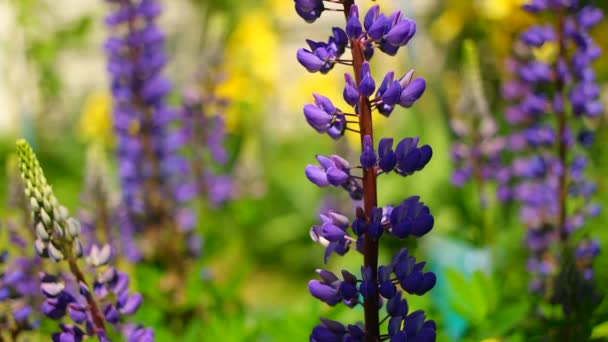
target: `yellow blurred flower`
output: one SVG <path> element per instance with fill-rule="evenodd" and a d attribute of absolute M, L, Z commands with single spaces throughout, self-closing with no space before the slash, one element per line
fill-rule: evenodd
<path fill-rule="evenodd" d="M 450 7 L 433 22 L 431 31 L 434 38 L 438 41 L 444 43 L 450 42 L 460 34 L 464 26 L 465 20 L 465 15 L 466 11 L 462 11 L 460 7 Z"/>
<path fill-rule="evenodd" d="M 218 86 L 216 95 L 226 98 L 232 102 L 227 111 L 227 119 L 226 124 L 229 132 L 239 126 L 239 111 L 237 107 L 244 103 L 254 107 L 262 104 L 266 94 L 272 91 L 279 77 L 278 61 L 276 56 L 279 48 L 279 39 L 264 9 L 250 10 L 238 21 L 238 25 L 228 39 L 225 52 L 226 60 L 223 68 L 227 75 L 227 80 Z"/>
<path fill-rule="evenodd" d="M 279 16 L 292 15 L 292 14 L 294 10 L 294 5 L 292 1 L 278 0 L 266 0 L 267 4 L 270 9 L 275 16 Z"/>
<path fill-rule="evenodd" d="M 501 20 L 507 18 L 515 10 L 525 2 L 522 0 L 478 0 L 478 6 L 479 10 L 483 16 L 489 19 L 496 20 Z"/>
<path fill-rule="evenodd" d="M 111 109 L 112 98 L 106 91 L 98 91 L 89 95 L 86 100 L 83 107 L 78 127 L 78 134 L 84 141 L 91 142 L 96 142 L 108 146 L 112 144 L 113 140 Z"/>

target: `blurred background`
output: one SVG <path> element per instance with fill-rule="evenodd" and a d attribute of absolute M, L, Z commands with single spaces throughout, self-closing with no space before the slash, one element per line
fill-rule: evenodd
<path fill-rule="evenodd" d="M 354 158 L 359 136 L 348 136 L 337 144 L 309 129 L 300 108 L 312 100 L 311 92 L 322 93 L 341 105 L 342 73 L 308 74 L 294 58 L 305 39 L 326 40 L 331 25 L 342 25 L 341 15 L 324 15 L 315 26 L 306 24 L 294 13 L 292 0 L 166 0 L 159 24 L 167 35 L 168 75 L 174 85 L 170 103 L 179 106 L 181 94 L 203 75 L 217 75 L 217 95 L 229 100 L 226 111 L 228 166 L 235 183 L 231 200 L 220 206 L 202 208 L 198 228 L 205 239 L 202 261 L 205 273 L 194 290 L 203 293 L 204 314 L 200 321 L 178 332 L 164 327 L 153 307 L 143 305 L 138 318 L 156 327 L 158 342 L 178 337 L 189 341 L 251 341 L 306 340 L 319 315 L 353 321 L 362 319 L 362 309 L 330 308 L 309 297 L 306 283 L 323 264 L 323 248 L 311 242 L 308 231 L 322 208 L 347 204 L 347 195 L 337 189 L 330 192 L 311 186 L 304 176 L 304 166 L 314 162 L 314 155 L 339 152 Z M 462 43 L 468 38 L 477 44 L 484 87 L 492 113 L 500 122 L 505 105 L 499 95 L 499 81 L 505 78 L 504 62 L 511 51 L 512 41 L 532 20 L 519 9 L 520 0 L 419 1 L 382 0 L 381 7 L 402 10 L 419 24 L 416 38 L 395 58 L 376 57 L 375 76 L 392 69 L 399 75 L 412 68 L 429 83 L 425 96 L 410 110 L 397 109 L 389 122 L 377 116 L 377 131 L 386 136 L 418 136 L 435 151 L 432 162 L 413 181 L 389 176 L 379 182 L 380 204 L 394 203 L 409 195 L 419 194 L 435 215 L 435 229 L 416 246 L 411 246 L 439 275 L 438 287 L 429 296 L 410 298 L 410 307 L 428 310 L 427 317 L 438 320 L 441 341 L 523 340 L 518 328 L 530 308 L 525 265 L 524 231 L 513 208 L 480 209 L 477 190 L 471 185 L 456 189 L 451 183 L 450 147 L 454 139 L 448 120 L 457 113 L 462 86 Z M 87 146 L 100 144 L 114 167 L 111 103 L 105 53 L 102 46 L 108 32 L 103 22 L 109 6 L 103 1 L 59 0 L 0 0 L 0 163 L 5 163 L 18 137 L 26 137 L 34 146 L 58 197 L 72 212 L 79 208 Z M 591 175 L 598 183 L 598 201 L 608 205 L 606 177 L 608 158 L 601 148 L 608 134 L 606 116 L 599 121 L 597 143 L 591 156 Z M 588 221 L 590 235 L 598 238 L 603 246 L 608 246 L 607 214 Z M 329 269 L 358 268 L 360 257 L 353 252 L 345 258 L 330 258 Z M 134 271 L 140 291 L 151 291 L 157 274 Z M 608 58 L 597 61 L 598 79 L 603 84 L 604 102 L 608 97 Z M 608 258 L 600 257 L 598 281 L 608 286 Z M 492 244 L 479 238 L 481 230 L 492 228 Z M 595 38 L 604 49 L 608 48 L 608 35 L 600 34 Z M 400 247 L 396 242 L 382 253 L 383 260 Z M 7 188 L 4 167 L 0 171 L 0 189 Z M 597 329 L 597 334 L 608 336 L 606 326 Z M 606 32 L 608 25 L 605 21 L 595 32 Z M 372 5 L 372 1 L 359 1 L 364 9 Z M 6 202 L 8 193 L 0 190 L 1 199 Z"/>

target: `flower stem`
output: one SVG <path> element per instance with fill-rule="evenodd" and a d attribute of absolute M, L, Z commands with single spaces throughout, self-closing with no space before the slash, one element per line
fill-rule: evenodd
<path fill-rule="evenodd" d="M 566 123 L 565 103 L 561 107 L 556 110 L 556 114 L 558 121 L 558 137 L 557 142 L 558 156 L 562 169 L 559 178 L 558 192 L 559 200 L 559 208 L 558 227 L 560 235 L 560 239 L 564 247 L 568 237 L 568 233 L 566 228 L 567 200 L 567 148 L 565 139 Z M 566 49 L 564 39 L 564 17 L 563 8 L 557 13 L 558 19 L 557 25 L 559 50 L 557 62 L 566 57 Z M 564 102 L 564 89 L 565 87 L 563 78 L 557 75 L 556 80 L 556 96 L 560 97 L 560 101 Z"/>
<path fill-rule="evenodd" d="M 93 322 L 95 326 L 96 333 L 101 332 L 105 332 L 104 317 L 96 303 L 90 291 L 87 291 L 85 296 L 92 316 Z M 71 273 L 75 276 L 77 281 L 85 285 L 89 289 L 90 289 L 83 275 L 78 266 L 75 258 L 70 254 L 67 259 Z"/>
<path fill-rule="evenodd" d="M 364 309 L 366 337 L 366 342 L 375 342 L 380 340 L 378 295 L 376 293 L 376 298 L 366 298 L 363 305 Z M 364 170 L 363 177 L 364 201 L 364 211 L 368 222 L 371 216 L 372 209 L 377 206 L 377 183 L 376 174 L 374 169 Z M 370 100 L 366 97 L 360 94 L 359 101 L 359 121 L 361 144 L 363 149 L 363 139 L 365 135 L 369 135 L 373 142 L 373 129 Z M 364 267 L 371 269 L 372 279 L 372 283 L 376 284 L 378 279 L 377 273 L 378 263 L 378 242 L 373 239 L 366 232 L 364 247 Z M 361 82 L 361 67 L 365 60 L 363 51 L 364 46 L 359 39 L 351 39 L 353 67 L 356 84 L 359 86 Z M 354 0 L 344 0 L 344 11 L 347 18 Z"/>

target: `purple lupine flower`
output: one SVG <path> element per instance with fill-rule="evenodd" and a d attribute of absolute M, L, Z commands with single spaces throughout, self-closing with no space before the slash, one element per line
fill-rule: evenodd
<path fill-rule="evenodd" d="M 516 77 L 503 88 L 503 96 L 515 103 L 506 113 L 506 121 L 520 130 L 507 138 L 505 146 L 513 155 L 511 164 L 498 181 L 506 199 L 512 199 L 520 203 L 520 218 L 528 230 L 526 240 L 531 253 L 528 268 L 533 274 L 529 289 L 539 293 L 552 292 L 552 303 L 561 305 L 565 313 L 569 314 L 584 302 L 581 298 L 595 298 L 596 294 L 593 288 L 591 265 L 596 254 L 595 243 L 583 241 L 576 252 L 569 249 L 572 232 L 583 227 L 585 219 L 595 213 L 599 207 L 591 201 L 596 186 L 584 177 L 585 158 L 573 153 L 577 131 L 580 144 L 587 148 L 593 141 L 592 133 L 578 117 L 585 117 L 590 121 L 603 111 L 598 100 L 599 95 L 591 63 L 602 54 L 587 32 L 600 21 L 603 15 L 599 9 L 591 5 L 584 6 L 577 1 L 543 1 L 537 0 L 523 6 L 528 12 L 536 14 L 544 12 L 560 13 L 552 23 L 534 25 L 521 35 L 517 56 L 509 62 L 508 69 Z M 555 42 L 560 47 L 556 58 L 550 65 L 534 60 L 531 49 L 540 47 L 549 42 Z M 561 253 L 556 254 L 553 247 L 556 243 L 562 245 Z M 576 206 L 570 208 L 569 198 L 578 198 Z M 567 116 L 567 107 L 572 109 L 572 117 Z M 590 253 L 585 252 L 590 245 Z M 587 307 L 582 311 L 589 312 Z"/>
<path fill-rule="evenodd" d="M 35 274 L 39 264 L 39 259 L 37 256 L 31 257 L 26 257 L 27 253 L 24 249 L 18 248 L 23 256 L 17 257 L 12 257 L 7 250 L 0 250 L 0 330 L 8 332 L 16 338 L 24 332 L 37 329 L 39 325 L 39 318 L 33 308 L 39 306 L 38 295 L 38 282 Z M 17 234 L 14 230 L 9 228 L 9 233 L 12 235 Z"/>
<path fill-rule="evenodd" d="M 134 314 L 141 303 L 141 296 L 137 294 L 130 295 L 128 291 L 128 277 L 108 264 L 112 255 L 111 247 L 107 244 L 100 248 L 93 244 L 86 256 L 86 261 L 93 271 L 94 282 L 88 280 L 78 264 L 77 260 L 84 256 L 84 248 L 79 238 L 81 229 L 80 223 L 70 215 L 67 209 L 60 204 L 47 180 L 34 152 L 25 140 L 18 140 L 17 145 L 21 175 L 25 195 L 29 200 L 36 239 L 34 243 L 34 248 L 39 256 L 50 259 L 55 262 L 67 262 L 72 275 L 62 274 L 57 276 L 41 273 L 39 285 L 40 291 L 45 298 L 41 308 L 42 313 L 52 319 L 60 321 L 60 331 L 52 335 L 52 340 L 63 341 L 81 341 L 85 337 L 95 337 L 102 342 L 109 341 L 107 333 L 110 325 L 120 330 L 121 316 Z M 21 281 L 22 275 L 12 272 L 2 280 L 9 286 Z M 28 309 L 17 311 L 18 318 L 27 318 Z M 63 321 L 67 314 L 74 324 L 67 324 Z M 88 286 L 93 283 L 93 290 Z"/>
<path fill-rule="evenodd" d="M 191 167 L 198 196 L 206 194 L 209 202 L 215 207 L 220 205 L 234 197 L 234 187 L 231 177 L 225 170 L 228 163 L 228 154 L 224 145 L 226 136 L 224 112 L 229 103 L 227 99 L 219 97 L 213 92 L 217 82 L 211 79 L 203 81 L 213 83 L 205 86 L 205 93 L 200 93 L 191 88 L 184 92 L 182 114 L 184 118 L 186 133 L 191 151 Z"/>
<path fill-rule="evenodd" d="M 113 104 L 114 130 L 117 137 L 117 153 L 122 195 L 122 205 L 127 208 L 125 219 L 129 220 L 128 226 L 140 235 L 153 226 L 165 226 L 167 235 L 193 230 L 192 226 L 182 227 L 176 216 L 188 207 L 188 203 L 196 193 L 195 185 L 189 178 L 189 163 L 181 152 L 187 141 L 184 123 L 179 111 L 169 107 L 166 98 L 172 86 L 162 72 L 167 60 L 164 50 L 164 35 L 154 22 L 161 12 L 161 7 L 156 0 L 108 0 L 113 10 L 106 18 L 106 23 L 113 32 L 104 45 L 108 56 L 108 71 L 110 75 Z M 152 248 L 142 250 L 143 257 L 154 258 L 161 248 Z M 167 241 L 162 238 L 149 240 L 141 245 L 147 245 L 152 241 Z"/>
<path fill-rule="evenodd" d="M 135 243 L 134 230 L 130 228 L 129 221 L 125 220 L 126 208 L 119 206 L 119 195 L 116 190 L 112 188 L 108 162 L 103 151 L 97 146 L 93 146 L 87 152 L 87 158 L 85 168 L 85 176 L 81 199 L 83 206 L 77 214 L 82 227 L 82 235 L 88 243 L 84 247 L 87 253 L 93 244 L 108 244 L 113 245 L 118 254 L 126 256 L 129 261 L 135 262 L 141 259 L 141 254 Z"/>
<path fill-rule="evenodd" d="M 142 296 L 138 293 L 129 293 L 129 276 L 109 265 L 112 252 L 109 245 L 99 246 L 93 245 L 86 259 L 88 265 L 95 270 L 92 290 L 82 282 L 77 283 L 68 278 L 64 279 L 47 274 L 42 274 L 40 289 L 45 298 L 42 308 L 43 313 L 50 318 L 59 321 L 63 321 L 69 317 L 71 324 L 59 324 L 62 331 L 54 334 L 52 338 L 72 338 L 76 340 L 81 340 L 87 336 L 97 336 L 100 341 L 109 341 L 106 330 L 96 325 L 94 314 L 90 312 L 91 298 L 101 310 L 101 318 L 119 332 L 127 340 L 131 340 L 141 332 L 130 328 L 132 324 L 124 322 L 126 317 L 135 314 L 142 302 Z M 153 341 L 153 334 L 151 330 L 142 327 L 141 329 L 148 330 L 151 335 L 140 341 Z"/>
<path fill-rule="evenodd" d="M 410 236 L 421 237 L 432 229 L 434 221 L 429 209 L 417 196 L 410 197 L 397 206 L 378 207 L 376 188 L 377 176 L 393 172 L 405 177 L 423 169 L 432 157 L 432 148 L 427 145 L 419 146 L 419 138 L 403 138 L 393 147 L 393 138 L 381 138 L 376 150 L 373 133 L 372 110 L 376 109 L 380 114 L 389 117 L 397 105 L 408 108 L 421 98 L 426 88 L 426 81 L 421 78 L 413 79 L 413 70 L 396 80 L 394 72 L 388 72 L 381 82 L 376 82 L 372 75 L 370 61 L 376 49 L 393 56 L 415 36 L 416 24 L 399 10 L 387 16 L 380 12 L 380 6 L 372 6 L 366 14 L 362 23 L 358 8 L 352 1 L 328 2 L 333 5 L 341 4 L 345 17 L 345 30 L 335 29 L 328 43 L 307 40 L 310 49 L 299 49 L 297 56 L 300 63 L 310 72 L 328 73 L 337 64 L 353 66 L 354 74 L 346 73 L 342 97 L 354 110 L 347 112 L 335 107 L 329 97 L 314 93 L 314 103 L 304 106 L 304 116 L 309 125 L 320 133 L 327 133 L 331 138 L 338 139 L 348 131 L 354 131 L 361 136 L 360 165 L 351 166 L 350 162 L 337 155 L 317 155 L 318 165 L 309 164 L 305 169 L 305 176 L 317 187 L 343 187 L 357 204 L 354 220 L 332 209 L 320 215 L 321 223 L 312 227 L 309 232 L 312 240 L 325 247 L 324 262 L 333 254 L 344 255 L 354 246 L 357 251 L 365 255 L 359 277 L 343 269 L 340 276 L 325 270 L 317 270 L 320 280 L 310 280 L 308 287 L 312 296 L 332 306 L 342 303 L 350 307 L 363 305 L 366 321 L 362 324 L 348 325 L 321 318 L 321 324 L 313 328 L 309 340 L 318 342 L 341 341 L 378 341 L 386 339 L 393 341 L 417 340 L 434 342 L 436 329 L 434 321 L 427 321 L 422 310 L 408 314 L 407 302 L 397 287 L 411 295 L 422 295 L 434 287 L 437 278 L 433 273 L 424 271 L 425 262 L 418 262 L 403 248 L 388 265 L 378 265 L 378 252 L 383 236 L 390 235 L 400 240 Z M 314 22 L 326 9 L 323 2 L 295 0 L 297 13 L 309 22 Z M 387 326 L 382 334 L 379 312 L 384 301 L 389 301 Z M 344 58 L 346 47 L 350 48 L 352 60 Z"/>
<path fill-rule="evenodd" d="M 451 174 L 451 183 L 459 188 L 472 181 L 476 187 L 476 191 L 479 195 L 478 202 L 481 208 L 487 207 L 490 203 L 486 185 L 490 181 L 495 181 L 504 168 L 501 161 L 501 153 L 505 144 L 505 139 L 497 135 L 497 124 L 490 111 L 483 85 L 478 51 L 473 41 L 466 41 L 463 46 L 462 89 L 456 111 L 450 121 L 450 126 L 457 140 L 451 147 L 451 158 L 456 169 Z M 484 238 L 488 240 L 492 237 L 485 234 Z"/>
<path fill-rule="evenodd" d="M 40 258 L 34 254 L 31 248 L 35 235 L 29 227 L 31 226 L 30 200 L 24 194 L 19 163 L 17 156 L 10 156 L 7 162 L 7 171 L 8 207 L 14 210 L 18 215 L 6 219 L 0 226 L 0 233 L 5 232 L 4 236 L 8 238 L 11 248 L 6 250 L 0 249 L 0 331 L 8 332 L 10 336 L 19 339 L 24 332 L 39 329 L 40 313 L 34 309 L 40 306 L 38 272 L 41 265 Z"/>

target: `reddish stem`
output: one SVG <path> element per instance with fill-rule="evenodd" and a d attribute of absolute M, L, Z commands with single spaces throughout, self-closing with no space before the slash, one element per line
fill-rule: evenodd
<path fill-rule="evenodd" d="M 377 294 L 375 298 L 366 298 L 363 305 L 364 309 L 366 337 L 366 342 L 373 342 L 380 341 L 379 314 L 379 299 Z M 368 221 L 371 216 L 372 209 L 377 206 L 377 176 L 374 169 L 364 170 L 363 177 L 364 201 L 364 211 Z M 371 104 L 367 97 L 360 95 L 358 104 L 359 114 L 359 127 L 362 149 L 363 147 L 363 139 L 365 135 L 369 135 L 373 142 L 373 130 Z M 377 273 L 378 263 L 378 241 L 374 240 L 368 233 L 365 234 L 364 255 L 364 266 L 371 269 L 372 275 L 372 283 L 376 284 L 378 279 Z M 359 86 L 361 82 L 361 69 L 362 65 L 365 61 L 364 54 L 364 46 L 362 41 L 358 39 L 351 39 L 353 67 L 356 84 Z M 354 5 L 354 0 L 344 0 L 344 12 L 347 19 L 350 12 L 350 8 Z"/>
<path fill-rule="evenodd" d="M 96 333 L 101 332 L 105 332 L 104 317 L 99 308 L 90 291 L 87 291 L 85 296 L 89 307 L 91 312 L 92 318 L 96 329 Z M 78 282 L 84 284 L 89 290 L 89 287 L 81 271 L 80 270 L 74 257 L 70 255 L 67 259 L 71 273 L 75 276 Z"/>
<path fill-rule="evenodd" d="M 559 195 L 559 208 L 558 227 L 562 243 L 565 243 L 568 237 L 568 233 L 566 229 L 567 201 L 567 148 L 565 138 L 567 118 L 563 104 L 561 109 L 555 111 L 558 121 L 558 138 L 557 145 L 559 161 L 562 167 L 561 173 L 559 177 Z M 564 41 L 564 14 L 563 9 L 560 9 L 557 15 L 558 19 L 557 23 L 559 48 L 558 59 L 558 63 L 561 59 L 566 57 L 566 49 Z M 562 104 L 564 100 L 564 83 L 563 78 L 558 75 L 557 66 L 556 69 L 556 96 L 561 97 Z"/>

